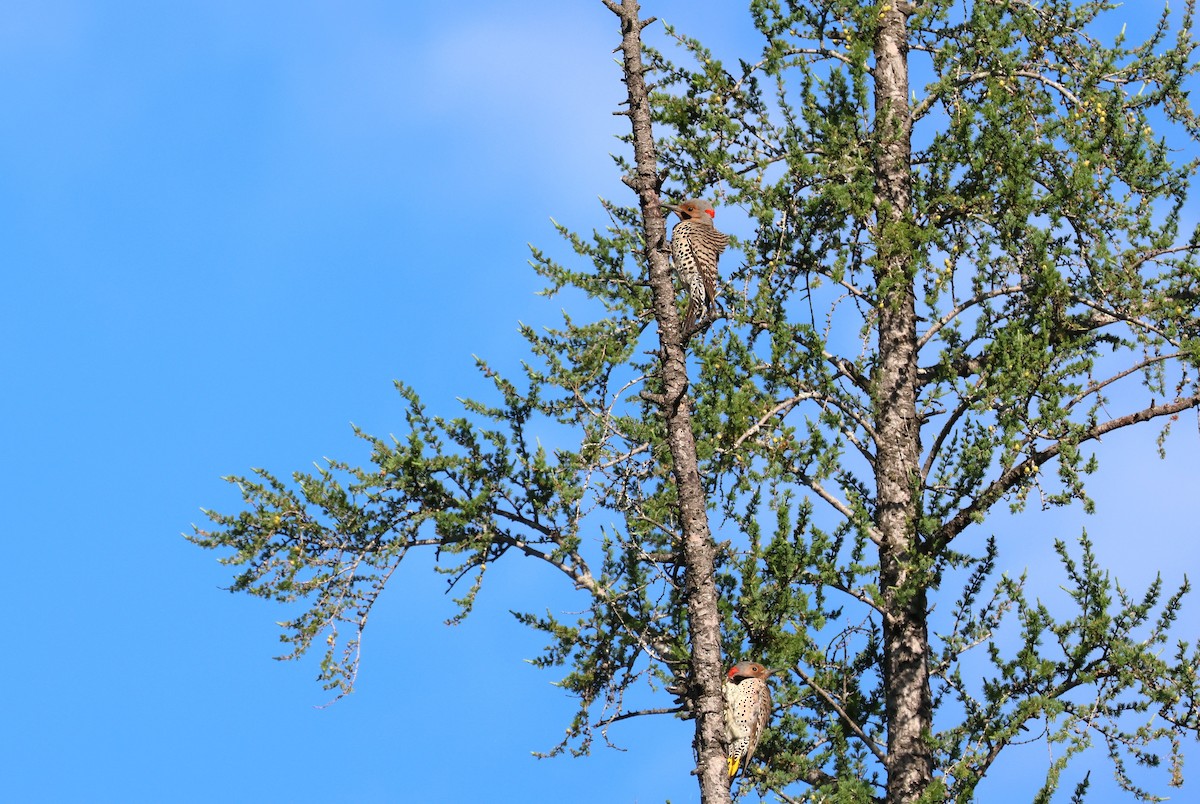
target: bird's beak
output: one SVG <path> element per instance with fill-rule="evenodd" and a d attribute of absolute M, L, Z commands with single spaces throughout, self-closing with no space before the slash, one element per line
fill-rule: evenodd
<path fill-rule="evenodd" d="M 774 676 L 786 674 L 786 669 L 767 668 L 767 676 Z"/>
<path fill-rule="evenodd" d="M 679 212 L 679 206 L 667 203 L 663 203 L 661 206 L 663 208 L 671 211 L 677 213 Z"/>

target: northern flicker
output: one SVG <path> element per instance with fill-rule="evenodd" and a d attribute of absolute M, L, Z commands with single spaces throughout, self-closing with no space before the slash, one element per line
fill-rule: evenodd
<path fill-rule="evenodd" d="M 743 661 L 736 664 L 728 671 L 724 686 L 726 736 L 728 748 L 728 774 L 730 784 L 739 771 L 744 772 L 754 753 L 760 738 L 770 719 L 772 704 L 767 679 L 774 671 L 756 662 Z"/>
<path fill-rule="evenodd" d="M 702 199 L 690 199 L 676 205 L 663 205 L 679 216 L 680 220 L 672 230 L 670 252 L 675 268 L 690 294 L 684 325 L 684 337 L 689 336 L 699 320 L 707 317 L 718 293 L 718 277 L 717 268 L 719 256 L 728 245 L 728 236 L 716 230 L 713 220 L 716 214 L 711 203 Z"/>

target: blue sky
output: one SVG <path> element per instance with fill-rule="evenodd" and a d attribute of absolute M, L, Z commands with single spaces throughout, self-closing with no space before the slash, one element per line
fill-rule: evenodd
<path fill-rule="evenodd" d="M 573 702 L 551 686 L 557 675 L 527 665 L 543 642 L 508 616 L 509 608 L 570 610 L 581 602 L 550 573 L 516 561 L 494 568 L 475 617 L 452 629 L 440 623 L 454 611 L 439 578 L 418 562 L 396 574 L 366 636 L 358 692 L 328 709 L 312 663 L 276 663 L 278 607 L 220 591 L 230 574 L 178 535 L 202 520 L 201 507 L 235 510 L 237 496 L 219 477 L 262 466 L 283 475 L 329 456 L 358 462 L 366 456 L 349 423 L 383 435 L 403 425 L 393 377 L 417 386 L 432 409 L 453 412 L 454 398 L 484 391 L 471 354 L 511 367 L 522 353 L 515 323 L 554 324 L 558 302 L 538 299 L 526 242 L 558 249 L 549 217 L 582 230 L 605 224 L 595 196 L 626 198 L 608 157 L 625 120 L 611 115 L 621 97 L 614 20 L 598 3 L 457 4 L 225 2 L 45 2 L 0 3 L 0 256 L 6 268 L 0 315 L 3 339 L 6 540 L 13 556 L 4 596 L 11 615 L 2 677 L 8 698 L 0 730 L 0 799 L 11 801 L 686 801 L 694 799 L 689 724 L 663 719 L 617 723 L 610 736 L 629 751 L 600 750 L 589 759 L 533 759 L 559 741 Z M 1026 514 L 995 526 L 1051 592 L 1056 581 L 1047 559 L 1050 536 L 1072 537 L 1085 523 L 1103 560 L 1136 588 L 1161 571 L 1169 582 L 1198 577 L 1196 415 L 1188 414 L 1159 462 L 1149 429 L 1105 439 L 1094 485 L 1100 514 Z M 711 6 L 693 15 L 694 31 L 719 51 L 744 33 Z M 1028 767 L 1044 773 L 1046 748 L 1032 747 Z M 994 779 L 991 800 L 1006 800 L 1004 779 Z M 1183 625 L 1200 623 L 1194 600 Z"/>

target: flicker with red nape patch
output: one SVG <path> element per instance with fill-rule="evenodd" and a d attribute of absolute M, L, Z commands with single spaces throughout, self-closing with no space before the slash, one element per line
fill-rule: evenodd
<path fill-rule="evenodd" d="M 767 684 L 768 677 L 776 671 L 752 661 L 737 662 L 728 672 L 724 685 L 728 772 L 730 784 L 740 770 L 744 775 L 746 767 L 752 758 L 762 734 L 769 722 L 772 710 L 771 694 Z"/>
<path fill-rule="evenodd" d="M 685 339 L 691 335 L 698 322 L 707 318 L 717 296 L 719 279 L 717 269 L 719 256 L 728 245 L 728 236 L 716 230 L 714 223 L 715 211 L 711 203 L 703 199 L 691 199 L 674 206 L 666 203 L 663 207 L 676 213 L 680 219 L 671 232 L 670 253 L 674 266 L 689 293 L 689 299 L 683 331 Z"/>

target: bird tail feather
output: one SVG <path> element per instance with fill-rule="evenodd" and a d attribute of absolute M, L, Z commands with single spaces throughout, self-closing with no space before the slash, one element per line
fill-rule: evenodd
<path fill-rule="evenodd" d="M 700 318 L 701 313 L 699 299 L 694 295 L 690 295 L 685 316 L 684 330 L 685 336 L 691 333 Z"/>

